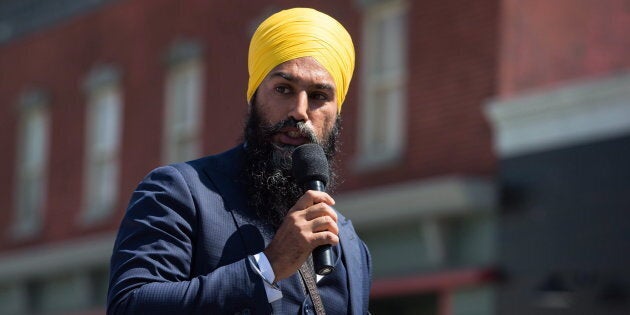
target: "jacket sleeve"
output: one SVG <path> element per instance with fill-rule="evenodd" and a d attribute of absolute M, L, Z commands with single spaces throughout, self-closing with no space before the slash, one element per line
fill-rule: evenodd
<path fill-rule="evenodd" d="M 108 296 L 107 314 L 232 314 L 236 313 L 267 314 L 271 312 L 262 280 L 252 269 L 247 258 L 219 267 L 206 275 L 191 276 L 191 266 L 196 230 L 196 213 L 195 202 L 183 177 L 177 169 L 171 166 L 166 166 L 153 171 L 141 182 L 132 197 L 120 227 L 112 255 Z"/>

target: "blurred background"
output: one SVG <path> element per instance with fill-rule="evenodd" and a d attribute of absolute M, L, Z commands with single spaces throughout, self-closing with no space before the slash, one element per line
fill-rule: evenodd
<path fill-rule="evenodd" d="M 338 158 L 343 182 L 335 194 L 336 208 L 351 219 L 372 252 L 374 263 L 371 309 L 374 314 L 482 315 L 581 314 L 630 314 L 630 1 L 626 0 L 406 0 L 270 1 L 156 0 L 0 0 L 0 314 L 104 314 L 109 262 L 115 234 L 133 189 L 146 173 L 158 165 L 220 152 L 239 143 L 246 113 L 247 53 L 249 40 L 259 22 L 280 9 L 296 6 L 314 7 L 340 20 L 352 35 L 357 52 L 357 69 L 343 110 L 342 153 Z"/>

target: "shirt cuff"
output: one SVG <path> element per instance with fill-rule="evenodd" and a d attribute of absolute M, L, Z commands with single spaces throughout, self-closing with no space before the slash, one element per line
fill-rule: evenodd
<path fill-rule="evenodd" d="M 260 253 L 253 255 L 253 256 L 258 267 L 261 275 L 266 281 L 263 281 L 264 283 L 266 294 L 268 298 L 269 303 L 273 302 L 283 297 L 282 292 L 277 286 L 273 286 L 270 284 L 274 283 L 275 275 L 269 261 L 264 253 L 260 251 Z"/>

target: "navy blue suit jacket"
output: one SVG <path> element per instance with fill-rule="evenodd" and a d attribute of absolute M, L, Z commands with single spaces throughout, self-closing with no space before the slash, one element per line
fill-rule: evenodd
<path fill-rule="evenodd" d="M 250 266 L 246 256 L 261 252 L 269 243 L 273 235 L 273 228 L 261 221 L 247 205 L 245 192 L 238 180 L 243 163 L 244 150 L 242 145 L 224 153 L 184 163 L 157 168 L 147 175 L 134 192 L 119 230 L 111 261 L 110 285 L 108 295 L 108 314 L 269 314 L 272 310 L 266 295 L 263 281 Z M 351 314 L 366 314 L 370 287 L 370 257 L 366 247 L 356 234 L 350 221 L 339 214 L 340 241 L 347 273 Z"/>

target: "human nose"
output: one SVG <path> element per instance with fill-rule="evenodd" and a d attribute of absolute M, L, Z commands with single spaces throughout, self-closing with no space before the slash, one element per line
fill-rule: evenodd
<path fill-rule="evenodd" d="M 298 92 L 294 104 L 290 105 L 292 106 L 288 116 L 298 121 L 308 121 L 308 97 L 307 92 L 303 91 L 299 93 Z"/>

